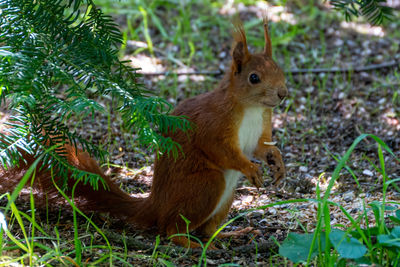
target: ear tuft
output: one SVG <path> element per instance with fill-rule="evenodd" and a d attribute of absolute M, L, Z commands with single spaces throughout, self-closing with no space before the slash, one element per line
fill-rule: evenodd
<path fill-rule="evenodd" d="M 271 41 L 268 28 L 268 16 L 269 15 L 265 14 L 263 20 L 264 33 L 265 41 L 264 54 L 268 56 L 268 57 L 272 57 L 272 48 Z"/>
<path fill-rule="evenodd" d="M 236 73 L 240 73 L 242 68 L 244 56 L 243 50 L 244 46 L 243 42 L 240 42 L 236 43 L 232 53 L 233 61 L 235 70 L 234 68 L 234 71 Z"/>
<path fill-rule="evenodd" d="M 244 28 L 238 16 L 236 16 L 233 21 L 234 26 L 234 30 L 233 35 L 235 42 L 232 52 L 233 63 L 232 66 L 234 73 L 240 73 L 242 69 L 243 64 L 246 63 L 250 56 L 248 51 L 246 38 Z"/>

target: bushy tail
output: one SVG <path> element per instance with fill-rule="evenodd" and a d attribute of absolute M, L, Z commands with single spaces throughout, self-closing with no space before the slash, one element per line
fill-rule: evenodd
<path fill-rule="evenodd" d="M 104 174 L 95 160 L 89 156 L 89 154 L 80 150 L 76 151 L 74 147 L 66 145 L 67 157 L 70 164 L 82 170 L 100 175 L 104 180 L 109 188 L 104 188 L 100 183 L 98 189 L 94 190 L 89 184 L 78 183 L 74 191 L 74 201 L 77 207 L 84 212 L 98 211 L 99 212 L 107 212 L 116 217 L 138 226 L 147 228 L 153 226 L 156 222 L 156 216 L 155 211 L 151 204 L 151 200 L 147 198 L 135 198 L 122 191 L 109 177 Z M 54 181 L 57 181 L 57 177 L 52 178 L 50 172 L 43 169 L 37 168 L 32 186 L 28 191 L 27 187 L 31 185 L 31 181 L 28 181 L 26 187 L 22 192 L 21 197 L 29 197 L 31 189 L 35 197 L 35 204 L 41 206 L 57 207 L 68 204 L 54 185 Z M 21 180 L 24 175 L 35 159 L 29 155 L 24 155 L 25 162 L 18 167 L 6 170 L 0 166 L 0 193 L 12 192 Z M 71 190 L 75 182 L 71 177 L 68 181 L 68 187 L 67 196 L 71 196 Z"/>

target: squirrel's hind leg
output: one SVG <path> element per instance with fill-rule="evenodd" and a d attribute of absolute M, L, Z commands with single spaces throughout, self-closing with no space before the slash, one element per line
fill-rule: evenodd
<path fill-rule="evenodd" d="M 187 234 L 182 233 L 178 233 L 177 229 L 175 228 L 174 228 L 167 229 L 167 233 L 166 231 L 167 236 L 171 238 L 172 242 L 177 245 L 180 246 L 188 248 L 201 248 L 201 245 L 197 242 L 187 237 Z"/>
<path fill-rule="evenodd" d="M 216 232 L 218 228 L 227 216 L 228 214 L 233 201 L 233 199 L 234 195 L 232 191 L 232 194 L 229 199 L 220 209 L 217 213 L 205 222 L 199 227 L 195 230 L 199 233 L 206 237 L 210 237 Z"/>
<path fill-rule="evenodd" d="M 234 198 L 233 192 L 228 202 L 222 207 L 218 213 L 208 220 L 196 230 L 198 232 L 207 237 L 207 238 L 203 240 L 207 241 L 214 234 L 227 216 L 228 214 Z M 240 229 L 234 231 L 224 232 L 222 231 L 215 237 L 219 239 L 228 238 L 234 237 L 232 238 L 243 236 L 252 233 L 257 234 L 255 235 L 262 234 L 257 230 L 252 227 L 248 227 Z M 214 248 L 213 244 L 211 247 Z"/>
<path fill-rule="evenodd" d="M 199 233 L 209 235 L 206 233 L 214 233 L 216 228 L 225 217 L 229 210 L 232 200 L 228 201 L 227 207 L 223 206 L 217 214 L 208 219 L 218 205 L 218 202 L 223 194 L 225 187 L 225 181 L 222 171 L 211 169 L 206 169 L 202 171 L 194 173 L 186 177 L 184 181 L 179 184 L 179 188 L 174 188 L 176 193 L 173 199 L 168 205 L 169 209 L 162 210 L 161 220 L 159 220 L 159 224 L 171 238 L 174 243 L 181 246 L 193 248 L 202 247 L 199 243 L 189 239 L 188 232 L 195 230 Z M 199 227 L 206 229 L 198 231 Z"/>

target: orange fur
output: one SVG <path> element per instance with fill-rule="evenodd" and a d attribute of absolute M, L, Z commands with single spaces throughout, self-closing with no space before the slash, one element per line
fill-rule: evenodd
<path fill-rule="evenodd" d="M 277 106 L 287 94 L 283 72 L 271 58 L 270 41 L 267 28 L 264 27 L 266 47 L 263 53 L 250 54 L 247 47 L 245 34 L 242 25 L 236 24 L 235 42 L 232 52 L 233 61 L 230 69 L 215 90 L 184 101 L 177 106 L 173 115 L 186 115 L 195 127 L 189 133 L 177 132 L 167 134 L 181 145 L 184 154 L 175 159 L 161 153 L 156 161 L 153 181 L 149 197 L 140 199 L 131 197 L 122 191 L 102 172 L 97 164 L 86 152 L 76 151 L 73 147 L 66 145 L 68 159 L 71 164 L 80 169 L 101 175 L 108 185 L 110 190 L 100 187 L 97 192 L 88 185 L 78 184 L 75 193 L 77 206 L 86 211 L 101 211 L 108 212 L 130 223 L 146 228 L 154 226 L 160 231 L 170 235 L 186 232 L 186 224 L 182 216 L 190 220 L 189 231 L 195 230 L 207 236 L 212 235 L 227 215 L 233 200 L 236 182 L 241 172 L 257 187 L 262 186 L 262 176 L 258 166 L 249 160 L 253 155 L 266 162 L 271 168 L 277 181 L 284 177 L 285 171 L 281 156 L 278 149 L 270 144 L 272 140 L 272 127 L 271 123 L 272 107 Z M 26 155 L 27 163 L 8 171 L 0 169 L 0 192 L 12 190 L 34 159 Z M 50 173 L 37 170 L 34 187 L 43 192 L 42 200 L 59 198 L 50 178 Z M 197 243 L 188 241 L 186 237 L 176 237 L 172 240 L 181 246 L 199 247 Z M 255 75 L 259 78 L 259 82 L 253 82 Z M 253 126 L 252 121 L 260 123 Z M 70 179 L 70 187 L 74 182 Z"/>

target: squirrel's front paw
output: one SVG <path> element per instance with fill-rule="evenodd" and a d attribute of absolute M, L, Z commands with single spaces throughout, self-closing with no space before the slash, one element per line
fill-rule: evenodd
<path fill-rule="evenodd" d="M 284 178 L 285 178 L 286 174 L 285 167 L 282 158 L 281 153 L 277 147 L 273 146 L 266 151 L 265 156 L 265 161 L 270 169 L 274 178 L 273 184 L 277 185 Z"/>
<path fill-rule="evenodd" d="M 251 165 L 249 167 L 247 172 L 245 173 L 244 173 L 247 178 L 252 184 L 258 188 L 259 188 L 262 186 L 263 182 L 262 172 L 260 168 L 257 164 L 251 163 Z"/>

